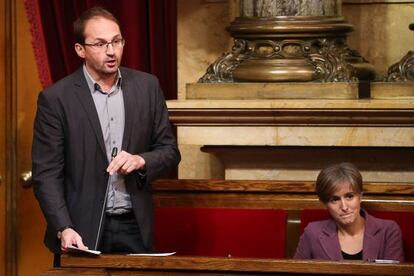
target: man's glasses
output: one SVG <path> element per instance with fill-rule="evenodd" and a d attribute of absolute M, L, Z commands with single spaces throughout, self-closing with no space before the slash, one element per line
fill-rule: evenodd
<path fill-rule="evenodd" d="M 84 46 L 89 46 L 96 49 L 101 50 L 105 50 L 110 46 L 108 45 L 112 45 L 113 48 L 116 49 L 122 48 L 125 44 L 125 39 L 121 38 L 118 38 L 111 41 L 101 41 L 91 44 L 87 43 L 83 43 Z"/>

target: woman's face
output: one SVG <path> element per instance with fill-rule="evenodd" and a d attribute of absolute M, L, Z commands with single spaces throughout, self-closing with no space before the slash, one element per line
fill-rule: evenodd
<path fill-rule="evenodd" d="M 354 192 L 351 185 L 348 183 L 343 183 L 339 185 L 338 184 L 338 188 L 326 204 L 326 206 L 330 214 L 338 224 L 345 226 L 349 225 L 355 222 L 360 216 L 360 212 L 361 194 Z"/>

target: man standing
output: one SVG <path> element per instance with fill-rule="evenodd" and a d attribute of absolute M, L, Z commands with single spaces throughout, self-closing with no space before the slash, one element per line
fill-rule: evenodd
<path fill-rule="evenodd" d="M 39 94 L 37 114 L 35 119 L 32 155 L 33 161 L 33 179 L 34 191 L 47 221 L 45 243 L 51 251 L 58 254 L 73 245 L 83 249 L 87 248 L 100 250 L 104 253 L 141 252 L 152 252 L 153 212 L 151 182 L 179 164 L 180 156 L 170 125 L 165 101 L 157 79 L 152 75 L 120 66 L 125 41 L 122 36 L 118 20 L 108 11 L 100 7 L 95 7 L 86 11 L 74 22 L 74 30 L 76 38 L 75 51 L 85 61 L 82 67 Z"/>

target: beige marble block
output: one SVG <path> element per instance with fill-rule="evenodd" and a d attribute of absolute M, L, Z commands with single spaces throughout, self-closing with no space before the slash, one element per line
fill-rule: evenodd
<path fill-rule="evenodd" d="M 184 144 L 180 143 L 179 148 L 182 158 L 179 167 L 178 175 L 179 179 L 224 179 L 224 169 L 221 162 L 217 158 L 217 157 L 208 153 L 201 152 L 200 149 L 201 145 Z"/>
<path fill-rule="evenodd" d="M 274 169 L 258 168 L 253 169 L 247 168 L 230 168 L 225 170 L 225 179 L 234 180 L 269 180 L 292 181 L 315 181 L 320 170 L 288 169 L 284 169 L 272 168 Z M 414 171 L 404 171 L 406 172 L 398 171 L 390 172 L 386 171 L 362 171 L 364 181 L 371 182 L 411 182 L 414 178 Z"/>
<path fill-rule="evenodd" d="M 414 100 L 414 82 L 398 82 L 394 83 L 384 82 L 372 82 L 371 85 L 371 97 L 375 99 L 399 99 Z"/>
<path fill-rule="evenodd" d="M 190 127 L 180 126 L 177 130 L 179 144 L 192 145 L 243 145 L 256 146 L 260 145 L 283 146 L 350 146 L 357 147 L 364 146 L 368 147 L 372 146 L 381 147 L 400 147 L 398 146 L 410 147 L 414 146 L 414 132 L 412 128 L 402 127 L 334 127 L 324 126 L 320 127 L 282 126 L 256 126 L 252 127 L 244 126 L 226 126 Z"/>
<path fill-rule="evenodd" d="M 285 99 L 281 100 L 277 99 L 262 99 L 242 100 L 238 99 L 234 100 L 195 100 L 170 100 L 166 102 L 169 109 L 204 109 L 209 108 L 214 109 L 218 108 L 229 109 L 237 108 L 239 109 L 248 108 L 267 109 L 271 108 L 276 109 L 281 109 L 285 108 L 290 109 L 313 109 L 317 108 L 322 109 L 364 109 L 368 110 L 373 109 L 414 109 L 414 101 L 410 99 L 403 99 L 396 97 L 391 97 L 388 99 L 361 99 L 357 100 L 337 99 Z M 395 93 L 400 93 L 396 91 Z"/>
<path fill-rule="evenodd" d="M 177 64 L 178 86 L 178 98 L 181 99 L 185 98 L 185 83 L 195 82 L 204 75 L 208 66 L 224 52 L 231 48 L 232 41 L 225 28 L 231 21 L 231 13 L 229 9 L 229 4 L 227 1 L 211 2 L 200 0 L 178 0 L 177 21 Z"/>
<path fill-rule="evenodd" d="M 186 95 L 186 99 L 358 99 L 358 83 L 300 83 L 292 82 L 290 83 L 191 83 L 187 84 Z"/>

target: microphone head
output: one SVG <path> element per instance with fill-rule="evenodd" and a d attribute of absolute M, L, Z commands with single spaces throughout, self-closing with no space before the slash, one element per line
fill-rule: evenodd
<path fill-rule="evenodd" d="M 112 155 L 112 158 L 116 157 L 118 150 L 117 146 L 116 148 L 115 146 L 112 150 L 111 157 Z"/>

